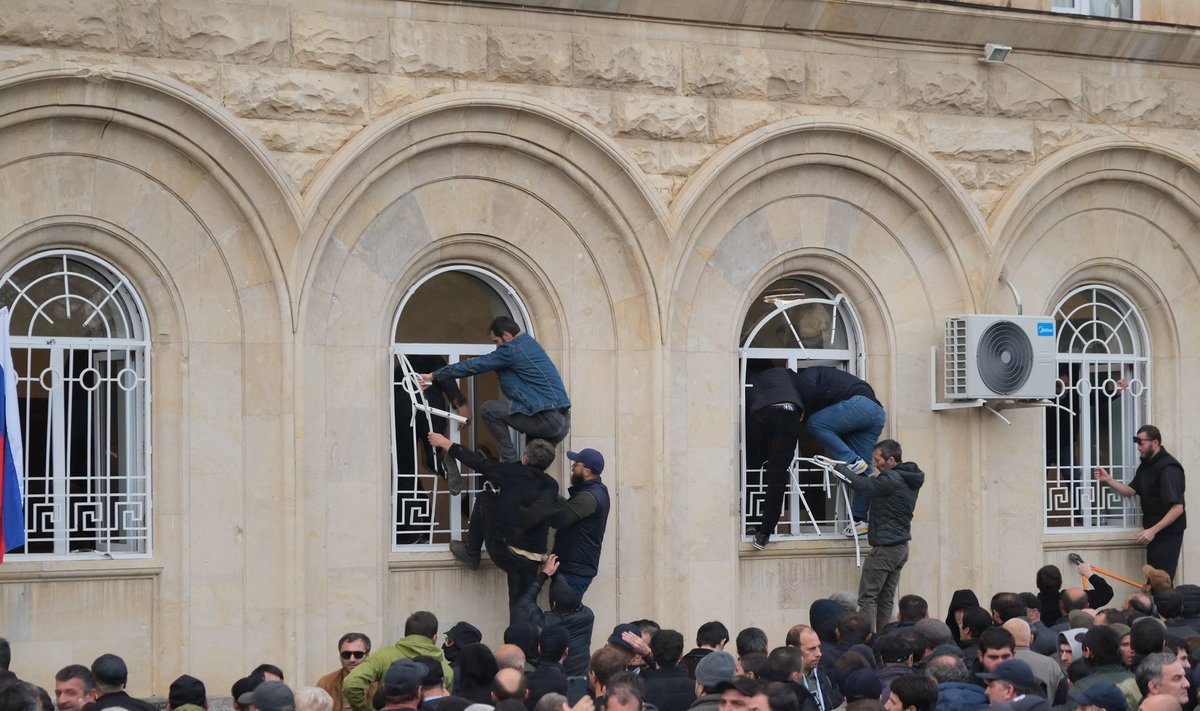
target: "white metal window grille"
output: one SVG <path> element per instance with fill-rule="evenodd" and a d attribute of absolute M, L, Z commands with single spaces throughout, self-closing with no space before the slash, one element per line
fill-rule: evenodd
<path fill-rule="evenodd" d="M 1137 20 L 1140 16 L 1139 0 L 1053 0 L 1051 10 L 1056 13 L 1069 14 L 1132 20 Z"/>
<path fill-rule="evenodd" d="M 748 444 L 746 398 L 748 372 L 756 365 L 788 367 L 795 370 L 818 365 L 833 366 L 861 375 L 864 369 L 860 321 L 848 300 L 832 288 L 808 277 L 794 277 L 775 281 L 753 302 L 743 323 L 740 357 L 740 380 L 742 384 L 740 441 L 741 535 L 746 542 L 753 537 L 761 521 L 761 511 L 766 488 L 763 468 L 747 467 Z M 821 451 L 818 445 L 803 438 L 792 463 L 779 526 L 772 534 L 772 540 L 812 538 L 837 534 L 842 499 L 836 486 L 827 487 L 823 470 L 798 459 Z"/>
<path fill-rule="evenodd" d="M 494 372 L 458 380 L 457 384 L 470 409 L 470 421 L 464 426 L 448 418 L 433 416 L 427 420 L 424 412 L 416 410 L 405 386 L 400 358 L 406 358 L 418 374 L 490 352 L 496 348 L 488 336 L 488 326 L 496 316 L 510 316 L 525 330 L 529 330 L 529 316 L 515 291 L 494 274 L 474 266 L 456 265 L 437 269 L 410 287 L 399 305 L 390 353 L 392 420 L 392 443 L 391 450 L 392 544 L 394 550 L 444 550 L 450 541 L 464 539 L 471 508 L 482 483 L 477 474 L 460 464 L 463 482 L 461 495 L 450 496 L 440 453 L 432 449 L 425 438 L 431 427 L 455 442 L 494 458 L 499 454 L 488 428 L 478 418 L 479 406 L 489 399 L 502 399 Z M 454 412 L 449 395 L 432 389 L 425 391 L 431 407 Z"/>
<path fill-rule="evenodd" d="M 149 327 L 141 301 L 127 278 L 97 258 L 75 250 L 55 250 L 34 255 L 9 270 L 0 283 L 0 303 L 11 308 L 10 334 L 25 447 L 24 485 L 27 544 L 19 553 L 27 559 L 75 557 L 137 557 L 151 554 Z"/>
<path fill-rule="evenodd" d="M 1108 286 L 1090 285 L 1072 291 L 1055 310 L 1058 339 L 1059 382 L 1057 388 L 1057 408 L 1047 408 L 1045 416 L 1045 525 L 1048 533 L 1101 528 L 1132 528 L 1140 525 L 1140 516 L 1135 499 L 1126 499 L 1107 487 L 1100 486 L 1091 475 L 1094 467 L 1105 467 L 1119 482 L 1131 481 L 1139 461 L 1133 439 L 1150 409 L 1150 359 L 1141 315 L 1123 295 Z"/>

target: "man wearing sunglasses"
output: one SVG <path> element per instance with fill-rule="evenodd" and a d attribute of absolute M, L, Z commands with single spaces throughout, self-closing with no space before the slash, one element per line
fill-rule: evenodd
<path fill-rule="evenodd" d="M 369 655 L 371 647 L 370 639 L 364 634 L 356 632 L 345 633 L 339 640 L 338 648 L 340 659 L 340 668 L 323 676 L 316 682 L 316 686 L 326 691 L 334 699 L 341 711 L 350 711 L 350 703 L 342 696 L 344 678 Z M 369 692 L 373 694 L 374 688 Z"/>
<path fill-rule="evenodd" d="M 1132 480 L 1127 484 L 1117 481 L 1105 469 L 1096 467 L 1092 475 L 1102 484 L 1108 486 L 1124 497 L 1139 496 L 1143 517 L 1143 529 L 1136 540 L 1147 547 L 1146 560 L 1150 566 L 1163 570 L 1174 579 L 1186 524 L 1186 517 L 1184 501 L 1185 477 L 1182 465 L 1162 447 L 1160 430 L 1152 425 L 1143 425 L 1134 438 L 1141 461 Z"/>

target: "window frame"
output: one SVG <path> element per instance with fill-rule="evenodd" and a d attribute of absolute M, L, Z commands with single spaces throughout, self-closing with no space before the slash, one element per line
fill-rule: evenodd
<path fill-rule="evenodd" d="M 1060 0 L 1064 2 L 1071 2 L 1070 6 L 1055 5 L 1055 0 L 1051 0 L 1051 12 L 1058 14 L 1064 14 L 1136 21 L 1140 19 L 1140 0 L 1130 0 L 1130 15 L 1114 17 L 1094 10 L 1093 3 L 1109 2 L 1109 0 Z"/>

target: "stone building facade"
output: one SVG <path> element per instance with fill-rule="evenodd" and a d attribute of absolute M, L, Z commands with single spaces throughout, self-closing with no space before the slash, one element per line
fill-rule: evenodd
<path fill-rule="evenodd" d="M 1081 403 L 1072 463 L 1132 466 L 1121 434 L 1147 418 L 1162 427 L 1166 446 L 1187 464 L 1200 444 L 1187 426 L 1200 402 L 1200 328 L 1186 316 L 1200 308 L 1200 34 L 1192 28 L 955 4 L 873 0 L 720 3 L 306 1 L 290 3 L 153 0 L 9 0 L 0 16 L 0 268 L 5 305 L 56 303 L 76 278 L 111 287 L 86 303 L 129 324 L 124 330 L 56 332 L 34 317 L 13 330 L 36 456 L 29 552 L 9 555 L 0 569 L 1 634 L 13 642 L 16 672 L 45 686 L 59 667 L 113 650 L 131 662 L 131 692 L 160 695 L 180 672 L 195 674 L 217 691 L 265 660 L 304 683 L 335 667 L 334 640 L 355 629 L 386 645 L 416 608 L 476 622 L 493 643 L 506 625 L 502 576 L 492 567 L 475 574 L 456 565 L 444 546 L 464 512 L 441 492 L 422 499 L 438 522 L 425 538 L 396 524 L 404 503 L 402 390 L 394 379 L 399 355 L 467 356 L 487 351 L 486 319 L 498 309 L 516 314 L 558 362 L 575 406 L 568 446 L 604 451 L 614 503 L 601 573 L 588 595 L 600 628 L 644 616 L 688 633 L 708 619 L 765 628 L 776 643 L 816 597 L 857 586 L 854 543 L 835 534 L 820 488 L 816 535 L 793 497 L 790 526 L 762 553 L 749 546 L 754 480 L 744 478 L 742 392 L 747 355 L 844 365 L 870 380 L 889 414 L 886 429 L 930 475 L 914 520 L 915 543 L 902 586 L 942 609 L 955 588 L 1029 590 L 1036 567 L 1076 551 L 1109 569 L 1137 575 L 1136 513 L 1112 501 L 1093 511 L 1061 461 L 1048 466 L 1047 419 L 1040 408 L 943 410 L 937 361 L 947 315 L 1014 313 L 1014 289 L 1028 313 L 1058 315 L 1058 328 L 1083 340 L 1058 347 Z M 780 287 L 824 315 L 803 337 L 842 325 L 825 345 L 744 340 Z M 979 62 L 985 41 L 1017 47 L 1005 65 Z M 90 508 L 95 478 L 114 486 L 108 507 Z M 123 406 L 93 395 L 98 379 L 121 390 Z M 1099 325 L 1128 336 L 1128 349 L 1109 349 Z M 117 524 L 64 523 L 74 508 Z M 1112 398 L 1116 375 L 1135 376 L 1135 391 Z M 1079 305 L 1118 316 L 1073 316 Z M 438 488 L 431 474 L 411 494 Z"/>

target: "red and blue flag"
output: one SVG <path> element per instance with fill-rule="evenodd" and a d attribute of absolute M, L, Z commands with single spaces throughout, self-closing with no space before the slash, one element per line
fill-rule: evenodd
<path fill-rule="evenodd" d="M 22 485 L 23 450 L 16 385 L 17 377 L 12 360 L 9 339 L 9 309 L 0 307 L 0 377 L 4 385 L 0 389 L 0 449 L 2 453 L 3 471 L 0 481 L 0 562 L 3 562 L 4 554 L 25 545 L 26 540 Z"/>

